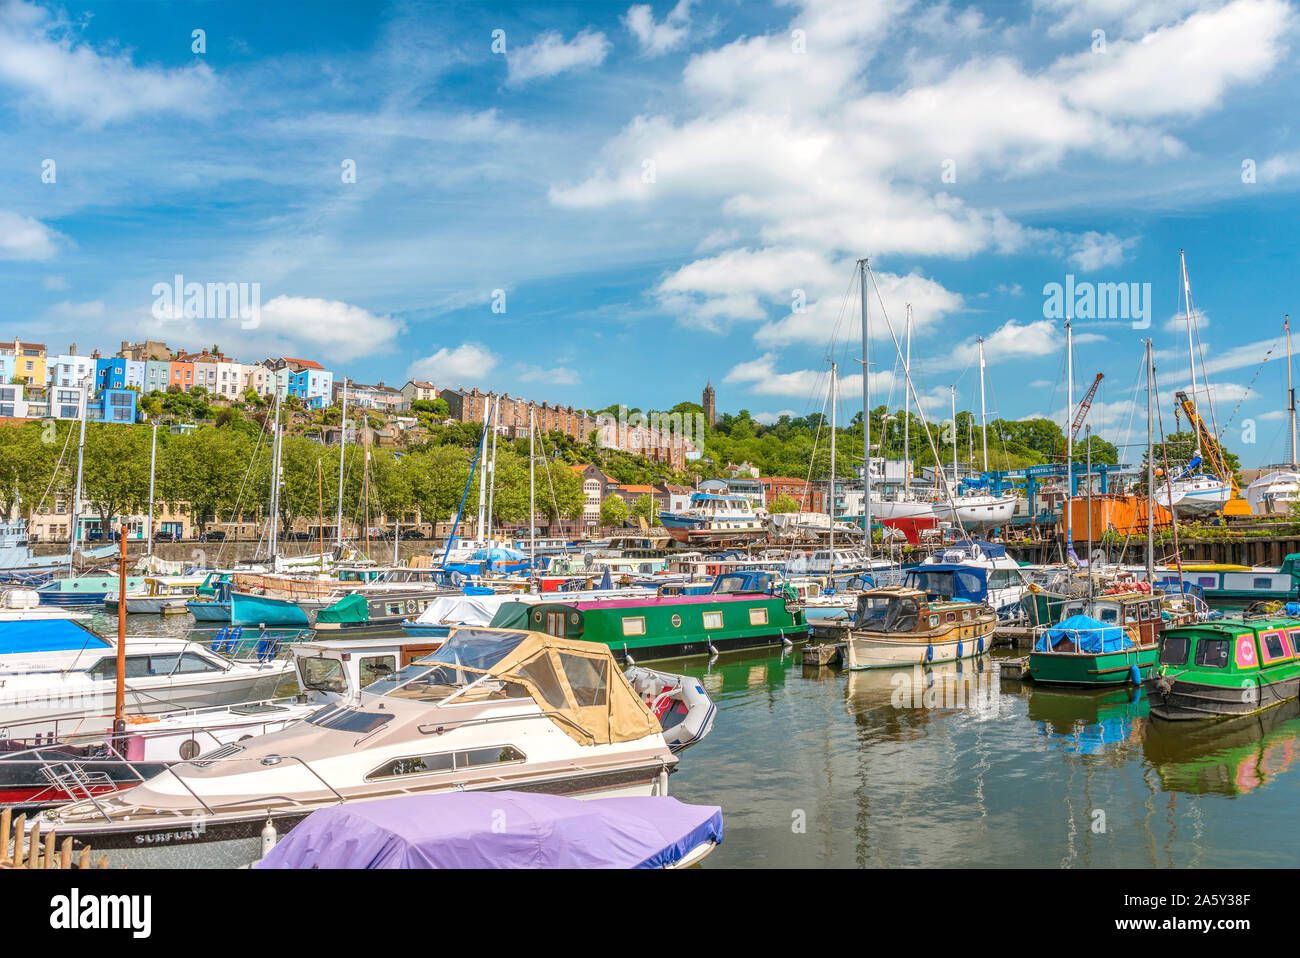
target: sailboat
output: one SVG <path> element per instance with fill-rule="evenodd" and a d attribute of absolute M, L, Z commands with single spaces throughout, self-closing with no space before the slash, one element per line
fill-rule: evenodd
<path fill-rule="evenodd" d="M 934 512 L 938 518 L 959 521 L 965 529 L 986 529 L 1005 524 L 1014 516 L 1017 499 L 1014 495 L 997 496 L 987 492 L 969 492 L 956 495 L 947 502 L 934 503 Z M 987 474 L 989 468 L 987 449 L 987 421 L 984 373 L 986 367 L 982 337 L 978 342 L 980 382 L 981 426 L 983 449 L 983 470 Z M 955 487 L 959 487 L 959 478 L 957 474 L 957 444 L 955 402 L 955 388 L 952 392 L 953 438 L 953 481 Z M 967 486 L 974 485 L 968 481 Z"/>
<path fill-rule="evenodd" d="M 915 519 L 935 519 L 934 503 L 925 498 L 916 496 L 911 489 L 911 477 L 912 465 L 910 457 L 911 396 L 904 386 L 903 438 L 904 442 L 903 458 L 905 466 L 903 490 L 893 498 L 871 499 L 871 510 L 880 520 Z M 906 305 L 905 334 L 906 348 L 903 362 L 905 379 L 909 372 L 912 322 L 911 303 Z"/>
<path fill-rule="evenodd" d="M 1172 475 L 1156 492 L 1156 501 L 1162 504 L 1171 504 L 1176 516 L 1208 515 L 1222 510 L 1231 497 L 1233 490 L 1231 482 L 1227 479 L 1200 471 L 1203 464 L 1202 424 L 1196 406 L 1197 383 L 1193 331 L 1194 318 L 1191 303 L 1190 285 L 1183 252 L 1179 251 L 1187 327 L 1190 379 L 1190 394 L 1179 393 L 1177 397 L 1189 420 L 1189 425 L 1196 437 L 1195 453 L 1184 469 L 1176 476 Z M 1202 371 L 1207 399 L 1209 394 L 1208 379 L 1203 366 Z"/>

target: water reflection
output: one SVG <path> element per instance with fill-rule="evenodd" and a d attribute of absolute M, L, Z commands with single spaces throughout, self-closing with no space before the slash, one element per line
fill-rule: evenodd
<path fill-rule="evenodd" d="M 1192 794 L 1246 795 L 1267 786 L 1294 768 L 1300 758 L 1300 701 L 1293 700 L 1253 716 L 1207 722 L 1152 722 L 1143 743 L 1144 756 L 1154 768 L 1164 790 Z"/>

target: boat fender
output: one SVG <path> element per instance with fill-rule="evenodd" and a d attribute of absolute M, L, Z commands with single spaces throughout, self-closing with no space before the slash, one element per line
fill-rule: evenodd
<path fill-rule="evenodd" d="M 1129 673 L 1129 677 L 1132 683 L 1136 686 L 1141 686 L 1141 677 L 1140 670 L 1136 664 L 1131 666 Z"/>
<path fill-rule="evenodd" d="M 925 660 L 927 663 L 932 661 L 934 652 L 932 644 L 927 646 Z"/>
<path fill-rule="evenodd" d="M 272 820 L 268 818 L 261 832 L 261 844 L 262 856 L 265 857 L 276 845 L 278 836 Z"/>
<path fill-rule="evenodd" d="M 959 640 L 957 648 L 957 658 L 960 659 L 964 657 L 964 647 L 963 643 Z"/>
<path fill-rule="evenodd" d="M 707 647 L 711 656 L 717 656 L 719 653 L 715 646 L 710 642 L 709 642 Z"/>
<path fill-rule="evenodd" d="M 977 640 L 977 653 L 981 655 L 984 651 L 984 642 L 982 634 Z"/>

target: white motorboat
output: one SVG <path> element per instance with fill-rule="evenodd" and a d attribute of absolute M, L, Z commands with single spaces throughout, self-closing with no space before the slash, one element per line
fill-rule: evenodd
<path fill-rule="evenodd" d="M 1249 485 L 1244 492 L 1244 496 L 1250 505 L 1253 515 L 1288 515 L 1293 504 L 1300 501 L 1300 472 L 1288 470 L 1278 470 L 1261 476 Z"/>
<path fill-rule="evenodd" d="M 282 833 L 319 807 L 413 794 L 516 789 L 588 798 L 666 794 L 668 778 L 677 761 L 653 712 L 620 674 L 608 646 L 521 630 L 457 629 L 437 652 L 375 683 L 346 702 L 325 706 L 307 719 L 276 732 L 224 746 L 187 765 L 175 766 L 133 789 L 41 812 L 41 826 L 110 854 L 114 863 L 132 867 L 234 867 L 254 862 L 268 830 Z"/>
<path fill-rule="evenodd" d="M 185 602 L 196 597 L 200 586 L 205 584 L 208 574 L 204 573 L 199 575 L 175 576 L 145 576 L 143 589 L 138 591 L 128 591 L 125 597 L 126 611 L 130 614 L 158 614 L 178 610 L 185 611 Z M 109 593 L 104 596 L 105 611 L 116 612 L 120 598 L 119 593 Z"/>
<path fill-rule="evenodd" d="M 117 684 L 117 641 L 106 639 L 71 620 L 0 622 L 0 737 L 9 739 L 64 738 L 101 731 L 112 724 Z M 233 660 L 199 644 L 180 639 L 128 637 L 125 655 L 125 711 L 131 714 L 147 714 L 252 701 L 272 697 L 282 680 L 291 675 L 292 665 L 285 661 Z"/>
<path fill-rule="evenodd" d="M 0 621 L 34 621 L 67 620 L 89 622 L 93 614 L 65 608 L 40 605 L 40 594 L 36 590 L 15 588 L 5 591 L 0 597 Z"/>

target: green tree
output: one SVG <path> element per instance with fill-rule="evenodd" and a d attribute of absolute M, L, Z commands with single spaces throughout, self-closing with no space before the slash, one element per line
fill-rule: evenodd
<path fill-rule="evenodd" d="M 770 513 L 794 513 L 800 511 L 799 503 L 787 494 L 781 494 L 766 507 Z"/>
<path fill-rule="evenodd" d="M 611 494 L 602 501 L 600 509 L 600 522 L 602 526 L 611 527 L 622 526 L 627 520 L 629 516 L 629 510 L 625 501 L 619 495 Z"/>
<path fill-rule="evenodd" d="M 629 515 L 633 518 L 645 518 L 647 525 L 660 525 L 658 514 L 652 496 L 647 494 L 639 497 L 632 504 Z"/>

